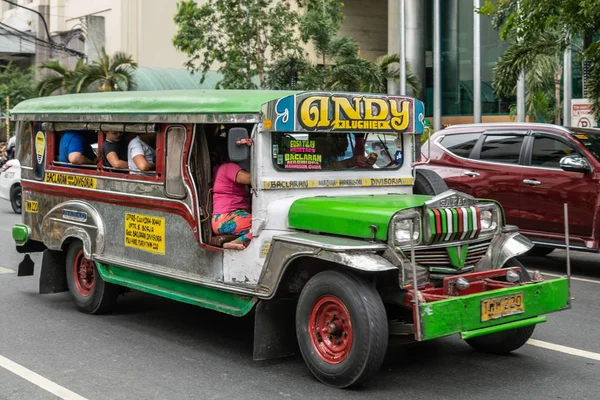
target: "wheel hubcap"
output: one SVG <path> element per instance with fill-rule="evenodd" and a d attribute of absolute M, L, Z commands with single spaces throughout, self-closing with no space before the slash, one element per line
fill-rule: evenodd
<path fill-rule="evenodd" d="M 93 262 L 85 257 L 83 250 L 80 250 L 76 256 L 73 265 L 73 273 L 75 286 L 78 292 L 83 296 L 89 296 L 94 288 L 95 279 Z"/>
<path fill-rule="evenodd" d="M 349 354 L 351 349 L 353 338 L 353 332 L 349 312 L 341 300 L 334 296 L 328 295 L 320 298 L 314 305 L 309 320 L 309 334 L 313 345 L 320 358 L 330 364 L 337 364 L 345 360 Z"/>

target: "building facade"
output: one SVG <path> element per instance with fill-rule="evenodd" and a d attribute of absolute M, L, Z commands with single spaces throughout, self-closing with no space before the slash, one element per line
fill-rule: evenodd
<path fill-rule="evenodd" d="M 119 50 L 131 54 L 141 67 L 181 68 L 187 57 L 175 49 L 171 42 L 177 30 L 173 18 L 178 0 L 11 0 L 30 9 L 20 8 L 0 0 L 0 60 L 17 62 L 23 65 L 37 65 L 50 58 L 66 59 L 73 66 L 79 54 L 66 51 L 57 44 L 85 55 L 90 61 L 97 58 L 100 47 L 105 46 L 109 55 Z M 473 21 L 474 11 L 473 0 L 441 0 L 441 109 L 443 125 L 472 121 L 474 100 L 473 61 Z M 380 56 L 400 52 L 399 0 L 344 0 L 345 21 L 340 34 L 355 37 L 364 57 L 373 60 Z M 419 97 L 426 102 L 428 118 L 433 115 L 433 0 L 405 0 L 405 13 L 406 57 L 412 69 L 421 80 L 422 88 Z M 481 106 L 484 121 L 507 120 L 510 99 L 497 99 L 491 87 L 494 64 L 505 48 L 487 17 L 481 17 Z M 41 17 L 30 10 L 39 12 L 47 23 L 47 32 Z M 391 84 L 389 93 L 397 93 L 398 88 Z"/>

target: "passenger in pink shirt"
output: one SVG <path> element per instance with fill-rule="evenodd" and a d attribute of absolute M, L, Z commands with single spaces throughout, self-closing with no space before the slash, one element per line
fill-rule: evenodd
<path fill-rule="evenodd" d="M 240 235 L 237 239 L 224 244 L 222 248 L 243 250 L 248 246 L 251 240 L 252 236 L 250 232 L 252 219 L 251 208 L 250 195 L 245 186 L 250 184 L 250 173 L 233 162 L 226 162 L 218 167 L 215 177 L 213 188 L 213 205 L 212 228 L 214 233 L 220 235 Z"/>

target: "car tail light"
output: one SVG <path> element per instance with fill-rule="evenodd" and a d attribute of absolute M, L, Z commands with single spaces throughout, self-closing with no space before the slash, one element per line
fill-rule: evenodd
<path fill-rule="evenodd" d="M 13 165 L 7 163 L 3 165 L 0 169 L 0 174 L 3 173 L 7 170 Z"/>

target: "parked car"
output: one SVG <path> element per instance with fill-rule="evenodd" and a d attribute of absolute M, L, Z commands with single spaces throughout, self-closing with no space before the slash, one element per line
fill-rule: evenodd
<path fill-rule="evenodd" d="M 0 169 L 0 197 L 11 202 L 11 205 L 14 212 L 20 214 L 21 212 L 21 187 L 20 183 L 21 175 L 20 163 L 18 159 L 13 159 L 7 161 Z"/>
<path fill-rule="evenodd" d="M 554 125 L 530 123 L 496 123 L 457 125 L 435 132 L 423 147 L 423 153 L 427 155 L 428 143 L 430 146 L 429 164 L 419 167 L 437 172 L 446 182 L 449 187 L 469 194 L 478 198 L 489 198 L 500 202 L 504 208 L 506 223 L 519 226 L 521 232 L 536 244 L 529 254 L 545 255 L 557 248 L 565 247 L 564 203 L 568 203 L 570 245 L 576 250 L 598 251 L 600 238 L 600 129 L 568 128 Z"/>

